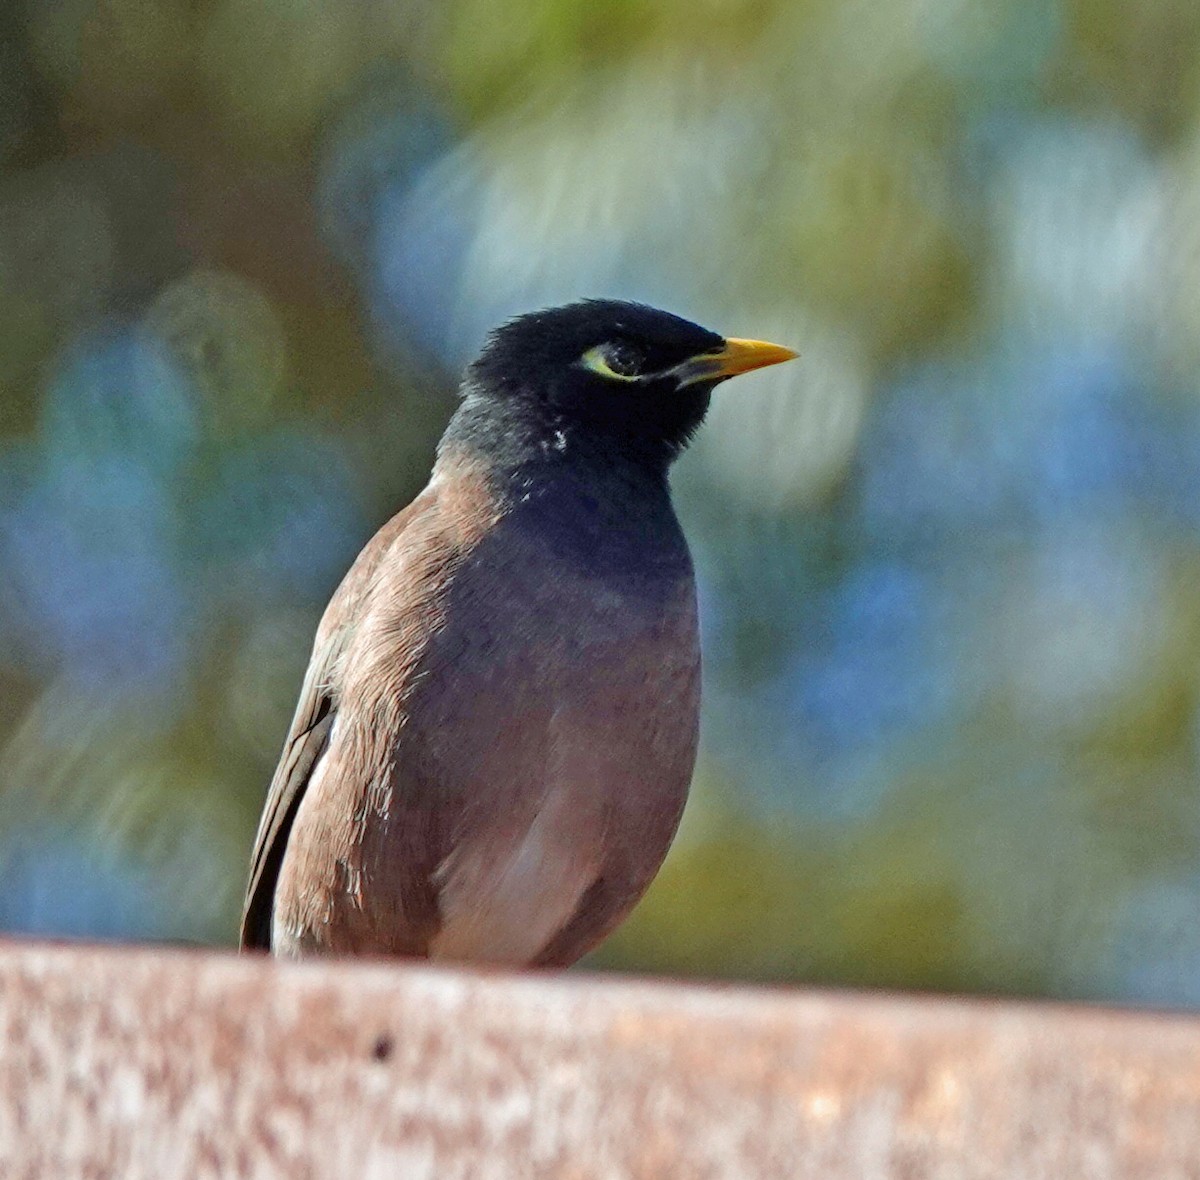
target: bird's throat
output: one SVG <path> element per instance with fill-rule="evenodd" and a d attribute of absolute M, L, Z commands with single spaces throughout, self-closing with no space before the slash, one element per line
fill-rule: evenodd
<path fill-rule="evenodd" d="M 673 444 L 657 436 L 641 438 L 636 433 L 598 428 L 596 424 L 517 399 L 505 400 L 468 393 L 452 418 L 439 445 L 439 457 L 451 455 L 481 463 L 500 480 L 532 481 L 540 485 L 567 475 L 583 481 L 629 489 L 631 494 L 666 495 L 668 468 L 685 443 Z"/>
<path fill-rule="evenodd" d="M 489 406 L 481 422 L 465 402 L 442 439 L 435 473 L 449 478 L 468 465 L 485 479 L 498 516 L 506 518 L 509 525 L 535 531 L 563 559 L 583 572 L 615 573 L 638 570 L 657 576 L 690 575 L 690 556 L 671 501 L 665 462 L 652 463 L 588 432 L 565 424 L 545 430 L 528 421 L 506 422 L 501 430 Z"/>

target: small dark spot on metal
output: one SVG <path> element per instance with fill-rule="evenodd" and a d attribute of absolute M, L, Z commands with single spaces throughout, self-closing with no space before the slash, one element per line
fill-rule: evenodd
<path fill-rule="evenodd" d="M 372 1055 L 373 1059 L 379 1062 L 386 1062 L 390 1057 L 394 1047 L 392 1037 L 384 1032 L 377 1037 L 372 1048 Z"/>

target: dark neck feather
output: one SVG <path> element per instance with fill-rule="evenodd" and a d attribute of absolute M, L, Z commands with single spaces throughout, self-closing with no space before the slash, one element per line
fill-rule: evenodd
<path fill-rule="evenodd" d="M 581 425 L 540 421 L 518 407 L 466 398 L 439 444 L 438 466 L 449 471 L 458 463 L 482 464 L 504 514 L 516 513 L 558 552 L 582 569 L 604 574 L 625 573 L 652 578 L 690 576 L 690 555 L 671 502 L 667 477 L 669 458 L 624 446 Z"/>
<path fill-rule="evenodd" d="M 439 455 L 451 452 L 472 456 L 486 463 L 499 478 L 557 478 L 575 472 L 582 478 L 627 484 L 643 489 L 667 490 L 667 469 L 685 445 L 628 430 L 607 430 L 521 399 L 504 400 L 468 393 L 450 422 L 439 446 Z"/>

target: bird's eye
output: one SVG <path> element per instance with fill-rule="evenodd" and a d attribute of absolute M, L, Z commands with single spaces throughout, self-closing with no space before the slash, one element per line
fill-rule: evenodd
<path fill-rule="evenodd" d="M 625 343 L 610 343 L 592 347 L 582 356 L 581 361 L 585 367 L 602 376 L 612 379 L 624 381 L 633 381 L 639 378 L 643 359 L 637 349 Z"/>

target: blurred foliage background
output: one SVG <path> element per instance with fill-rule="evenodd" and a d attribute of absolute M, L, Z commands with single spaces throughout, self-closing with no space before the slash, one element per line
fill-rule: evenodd
<path fill-rule="evenodd" d="M 585 293 L 644 298 L 733 334 L 771 337 L 801 348 L 802 361 L 727 389 L 674 481 L 700 574 L 707 675 L 704 744 L 692 802 L 668 866 L 635 917 L 593 960 L 608 967 L 752 978 L 949 988 L 1200 1005 L 1200 9 L 1193 0 L 599 0 L 392 0 L 16 0 L 0 8 L 0 928 L 44 934 L 232 942 L 252 834 L 324 601 L 365 538 L 422 485 L 462 367 L 488 327 L 511 313 Z"/>

